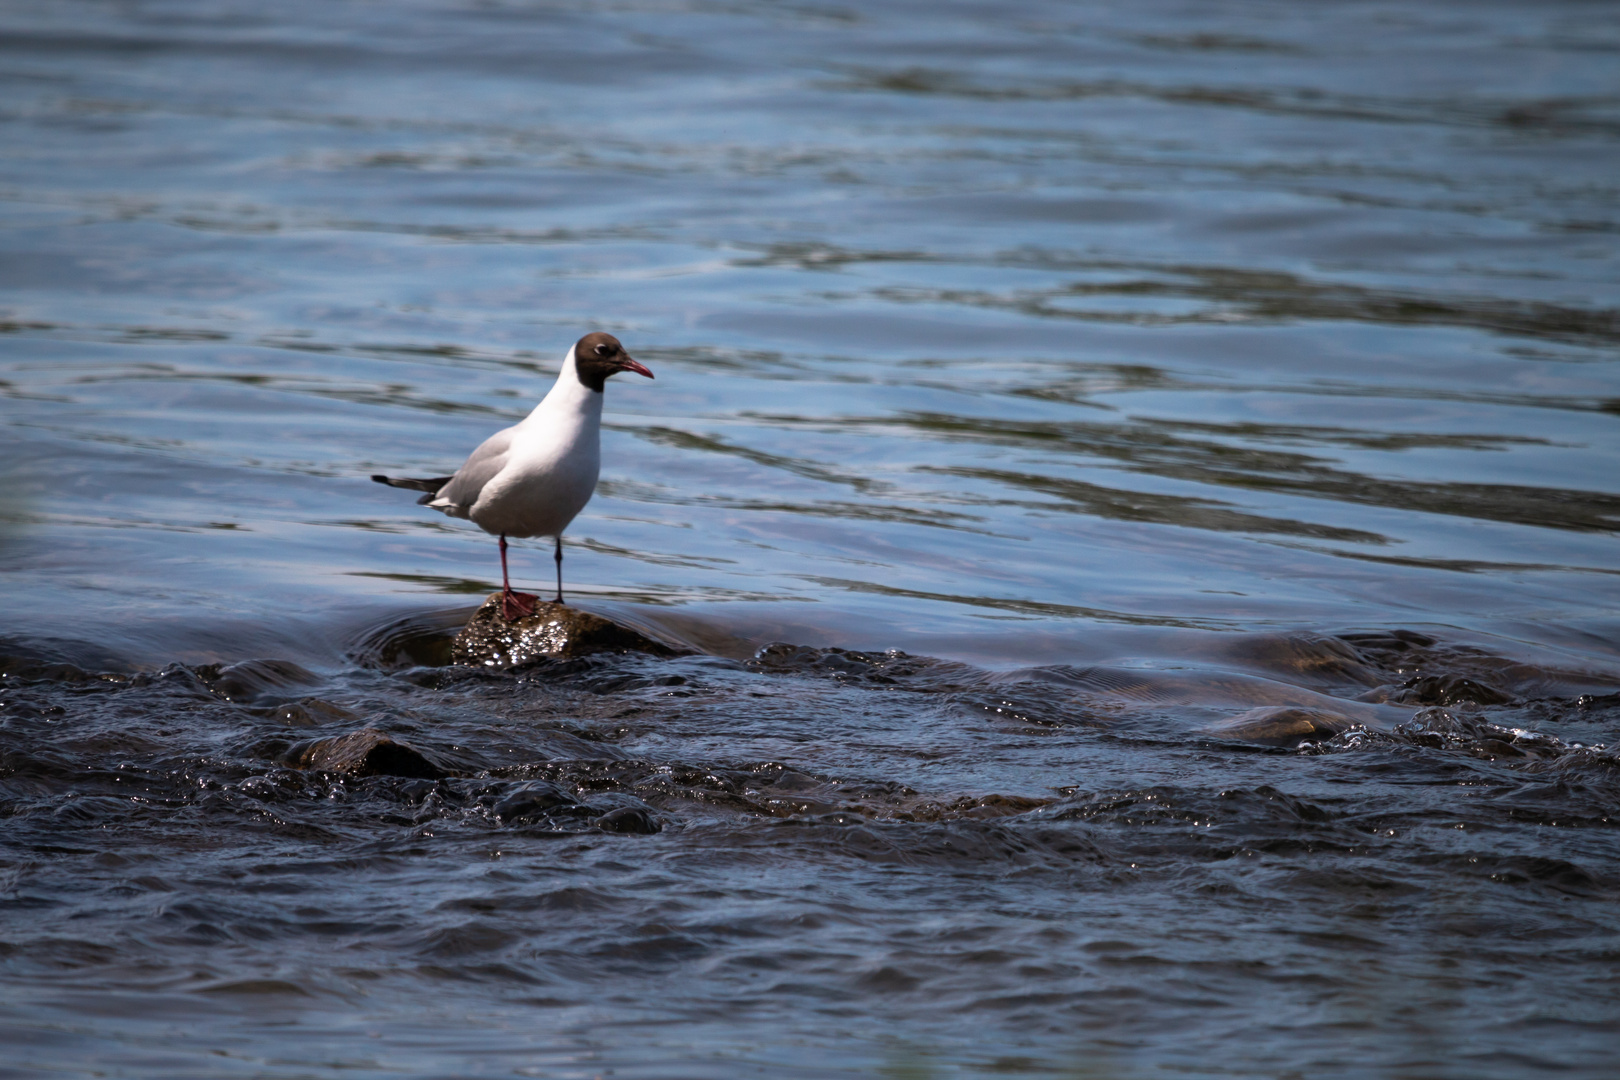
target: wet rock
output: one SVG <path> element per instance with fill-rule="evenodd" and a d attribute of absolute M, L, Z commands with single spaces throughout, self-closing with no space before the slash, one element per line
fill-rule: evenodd
<path fill-rule="evenodd" d="M 593 822 L 594 826 L 605 831 L 626 834 L 655 834 L 662 828 L 647 810 L 637 807 L 622 807 L 604 814 Z"/>
<path fill-rule="evenodd" d="M 1418 713 L 1411 721 L 1396 728 L 1395 735 L 1413 744 L 1427 748 L 1459 751 L 1490 759 L 1559 758 L 1584 748 L 1577 744 L 1567 743 L 1553 736 L 1500 726 L 1475 717 L 1455 714 L 1442 709 L 1429 709 Z"/>
<path fill-rule="evenodd" d="M 1234 660 L 1248 669 L 1280 674 L 1292 685 L 1304 685 L 1333 692 L 1356 692 L 1379 684 L 1385 677 L 1366 663 L 1360 653 L 1345 640 L 1313 633 L 1231 634 L 1204 647 L 1214 654 Z"/>
<path fill-rule="evenodd" d="M 0 654 L 0 685 L 13 685 L 31 683 L 80 683 L 98 681 L 113 683 L 128 683 L 128 677 L 120 674 L 108 673 L 94 673 L 67 662 L 49 662 L 26 656 Z"/>
<path fill-rule="evenodd" d="M 256 702 L 272 697 L 293 687 L 318 685 L 320 679 L 292 661 L 272 660 L 245 660 L 226 666 L 212 664 L 196 666 L 193 670 L 214 692 L 232 702 Z"/>
<path fill-rule="evenodd" d="M 1438 675 L 1416 676 L 1398 684 L 1390 683 L 1379 686 L 1358 696 L 1356 700 L 1374 703 L 1429 706 L 1477 705 L 1482 706 L 1508 704 L 1517 700 L 1514 695 L 1493 684 L 1459 675 Z"/>
<path fill-rule="evenodd" d="M 1491 653 L 1465 642 L 1445 641 L 1407 631 L 1341 635 L 1379 672 L 1380 685 L 1360 696 L 1363 701 L 1408 705 L 1449 707 L 1463 705 L 1487 707 L 1520 704 L 1530 700 L 1612 693 L 1615 689 L 1613 676 L 1589 670 L 1554 667 Z"/>
<path fill-rule="evenodd" d="M 1258 708 L 1245 711 L 1212 728 L 1212 733 L 1224 738 L 1282 746 L 1292 746 L 1308 740 L 1327 739 L 1350 728 L 1353 722 L 1342 716 L 1307 708 L 1284 706 Z"/>
<path fill-rule="evenodd" d="M 293 727 L 312 727 L 355 719 L 355 714 L 346 708 L 318 698 L 310 697 L 297 701 L 251 709 L 256 715 L 275 720 Z"/>
<path fill-rule="evenodd" d="M 1514 700 L 1513 695 L 1497 687 L 1484 682 L 1457 675 L 1431 675 L 1409 679 L 1391 700 L 1408 704 L 1450 706 L 1459 704 L 1496 705 L 1509 703 Z"/>
<path fill-rule="evenodd" d="M 496 592 L 487 599 L 455 640 L 451 650 L 452 663 L 495 669 L 512 669 L 544 658 L 570 658 L 605 652 L 640 652 L 658 656 L 674 656 L 676 651 L 631 629 L 575 607 L 546 602 L 538 603 L 534 614 L 508 623 L 503 616 L 501 594 Z"/>
<path fill-rule="evenodd" d="M 438 780 L 450 774 L 421 751 L 374 728 L 364 728 L 346 735 L 300 743 L 290 748 L 283 760 L 292 768 L 346 773 L 355 776 L 381 775 Z"/>
<path fill-rule="evenodd" d="M 349 654 L 362 665 L 387 669 L 418 667 L 438 668 L 452 664 L 451 654 L 454 637 L 465 625 L 464 607 L 414 613 L 388 622 L 372 629 L 358 639 Z"/>
<path fill-rule="evenodd" d="M 543 781 L 535 781 L 526 784 L 503 799 L 494 807 L 494 814 L 504 822 L 509 822 L 536 817 L 556 808 L 576 805 L 576 801 L 554 785 Z"/>
<path fill-rule="evenodd" d="M 926 673 L 949 675 L 966 670 L 962 665 L 923 656 L 914 656 L 897 650 L 875 653 L 835 648 L 819 648 L 774 641 L 762 647 L 744 665 L 751 670 L 769 674 L 808 674 L 829 676 L 840 681 L 885 685 Z"/>
<path fill-rule="evenodd" d="M 129 675 L 122 662 L 99 647 L 86 642 L 51 638 L 28 643 L 8 638 L 0 638 L 0 686 L 34 683 L 80 683 L 96 681 L 123 684 L 129 682 Z"/>

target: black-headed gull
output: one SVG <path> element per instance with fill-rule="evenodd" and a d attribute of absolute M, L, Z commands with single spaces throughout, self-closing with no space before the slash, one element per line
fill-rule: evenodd
<path fill-rule="evenodd" d="M 562 603 L 562 532 L 592 497 L 600 471 L 600 427 L 606 378 L 627 370 L 653 379 L 653 373 L 629 356 L 615 337 L 599 332 L 585 335 L 569 351 L 553 388 L 523 421 L 489 436 L 451 477 L 421 479 L 372 475 L 373 482 L 426 492 L 417 502 L 456 518 L 468 519 L 499 538 L 503 580 L 503 614 L 508 621 L 533 613 L 538 597 L 511 589 L 507 568 L 507 537 L 551 536 L 556 538 L 557 603 Z"/>

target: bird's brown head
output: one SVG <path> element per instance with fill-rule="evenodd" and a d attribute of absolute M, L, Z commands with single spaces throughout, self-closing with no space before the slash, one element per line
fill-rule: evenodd
<path fill-rule="evenodd" d="M 620 372 L 631 371 L 653 379 L 652 372 L 629 356 L 618 339 L 606 333 L 593 332 L 579 339 L 574 348 L 575 369 L 579 381 L 591 390 L 600 393 L 604 391 L 606 379 Z"/>

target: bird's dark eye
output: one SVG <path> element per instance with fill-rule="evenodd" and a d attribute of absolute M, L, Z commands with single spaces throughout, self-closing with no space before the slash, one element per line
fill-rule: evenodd
<path fill-rule="evenodd" d="M 610 345 L 605 344 L 599 344 L 594 348 L 599 356 L 606 356 L 610 354 L 612 350 Z"/>

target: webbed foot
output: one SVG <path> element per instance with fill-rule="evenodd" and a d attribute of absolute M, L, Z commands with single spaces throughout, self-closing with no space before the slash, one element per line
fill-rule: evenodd
<path fill-rule="evenodd" d="M 534 614 L 539 597 L 535 595 L 508 590 L 503 593 L 503 616 L 507 622 L 511 622 Z"/>

